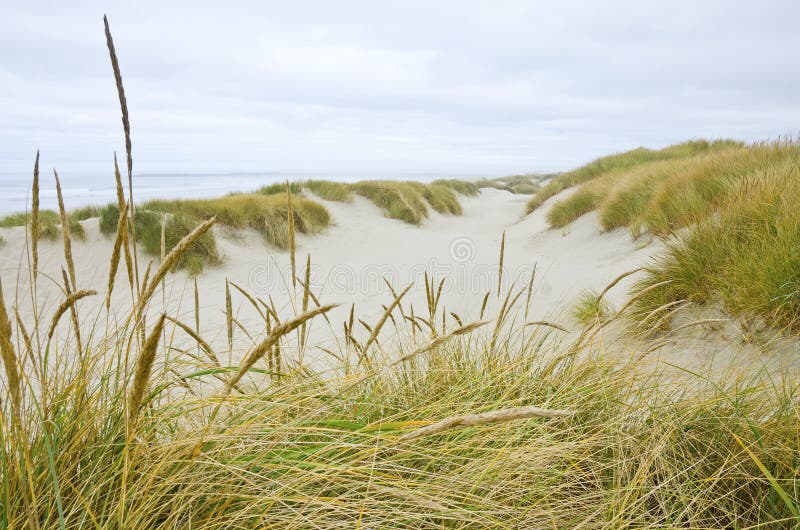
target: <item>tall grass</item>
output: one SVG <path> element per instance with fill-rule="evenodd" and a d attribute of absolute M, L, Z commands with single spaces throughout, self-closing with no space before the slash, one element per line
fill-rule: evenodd
<path fill-rule="evenodd" d="M 59 238 L 62 232 L 61 225 L 61 218 L 58 212 L 51 210 L 40 210 L 39 214 L 40 216 L 38 224 L 38 237 L 50 240 L 55 240 Z M 21 213 L 15 213 L 6 216 L 0 219 L 0 228 L 6 228 L 28 226 L 31 221 L 31 214 Z M 68 223 L 72 235 L 83 241 L 86 237 L 84 227 L 80 224 L 81 218 L 70 216 Z"/>
<path fill-rule="evenodd" d="M 800 332 L 800 197 L 800 175 L 795 160 L 787 160 L 781 164 L 762 170 L 739 183 L 716 215 L 700 221 L 684 236 L 671 244 L 667 253 L 657 261 L 636 288 L 645 289 L 660 284 L 638 300 L 634 307 L 640 319 L 661 307 L 678 302 L 704 303 L 718 299 L 731 312 L 744 318 L 758 317 L 761 323 L 795 333 Z M 657 312 L 650 317 L 651 322 L 661 315 Z"/>
<path fill-rule="evenodd" d="M 552 179 L 530 199 L 527 205 L 527 213 L 531 212 L 540 206 L 549 198 L 568 188 L 590 180 L 607 172 L 630 169 L 638 165 L 663 160 L 675 160 L 692 157 L 703 152 L 712 152 L 742 146 L 741 142 L 730 140 L 696 140 L 670 146 L 659 150 L 652 150 L 641 147 L 636 149 L 599 158 L 572 171 L 558 175 Z"/>
<path fill-rule="evenodd" d="M 800 523 L 800 459 L 798 455 L 800 388 L 797 381 L 735 378 L 681 385 L 636 371 L 631 363 L 612 364 L 602 350 L 586 350 L 586 341 L 550 341 L 551 327 L 517 320 L 523 291 L 493 294 L 503 302 L 489 339 L 479 331 L 486 322 L 471 322 L 447 333 L 436 325 L 445 314 L 441 285 L 426 277 L 426 311 L 418 312 L 404 297 L 412 285 L 394 295 L 379 320 L 357 332 L 352 309 L 333 357 L 340 360 L 333 371 L 317 372 L 288 354 L 295 335 L 333 308 L 320 303 L 305 282 L 302 307 L 298 300 L 281 310 L 232 284 L 264 321 L 239 363 L 224 366 L 198 325 L 201 293 L 195 290 L 195 328 L 171 314 L 144 319 L 167 272 L 218 221 L 211 216 L 173 246 L 156 271 L 137 282 L 129 275 L 132 304 L 80 312 L 86 347 L 78 349 L 75 334 L 58 327 L 59 317 L 94 291 L 80 288 L 64 298 L 49 323 L 43 306 L 33 319 L 18 317 L 22 299 L 6 297 L 0 284 L 0 351 L 5 373 L 0 422 L 0 526 L 11 528 L 570 528 L 719 528 L 792 527 Z M 202 212 L 226 215 L 236 199 Z M 176 216 L 208 204 L 181 204 Z M 123 242 L 128 229 L 123 219 L 114 240 Z M 134 227 L 149 211 L 146 207 L 130 218 Z M 131 193 L 117 207 L 135 209 Z M 300 204 L 289 189 L 282 203 Z M 122 101 L 121 76 L 112 52 Z M 520 338 L 526 323 L 535 331 Z M 392 334 L 380 333 L 392 321 Z M 414 186 L 392 190 L 402 195 Z M 40 335 L 40 324 L 53 331 Z"/>
<path fill-rule="evenodd" d="M 304 188 L 321 198 L 325 200 L 341 202 L 349 202 L 352 198 L 352 189 L 350 185 L 345 183 L 321 180 L 308 180 L 302 183 Z"/>
<path fill-rule="evenodd" d="M 552 227 L 562 227 L 588 211 L 598 209 L 600 223 L 606 230 L 628 225 L 634 238 L 647 231 L 669 242 L 668 251 L 650 268 L 646 278 L 639 282 L 634 293 L 644 290 L 634 304 L 634 321 L 646 327 L 661 329 L 669 326 L 671 311 L 691 303 L 721 302 L 726 309 L 742 318 L 758 317 L 761 324 L 793 332 L 798 331 L 800 279 L 797 275 L 796 250 L 800 244 L 796 207 L 800 198 L 796 169 L 800 158 L 800 147 L 794 140 L 781 140 L 701 152 L 693 157 L 641 163 L 630 169 L 607 171 L 582 184 L 572 195 L 554 204 L 546 215 Z"/>

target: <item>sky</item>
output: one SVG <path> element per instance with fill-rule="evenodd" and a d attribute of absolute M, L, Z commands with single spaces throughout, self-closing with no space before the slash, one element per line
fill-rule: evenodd
<path fill-rule="evenodd" d="M 1 0 L 0 9 L 0 174 L 30 173 L 36 149 L 41 149 L 42 165 L 66 172 L 107 172 L 115 151 L 124 152 L 120 112 L 101 21 L 107 12 L 120 62 L 131 115 L 135 172 L 293 171 L 377 174 L 424 173 L 495 175 L 570 169 L 603 154 L 640 146 L 659 147 L 687 139 L 727 137 L 755 141 L 796 134 L 800 129 L 800 4 L 790 1 L 502 1 L 326 1 L 49 2 Z"/>

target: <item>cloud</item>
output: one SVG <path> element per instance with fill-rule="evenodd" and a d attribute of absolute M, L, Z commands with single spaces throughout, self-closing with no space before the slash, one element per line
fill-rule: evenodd
<path fill-rule="evenodd" d="M 800 9 L 790 2 L 641 2 L 413 1 L 389 3 L 362 1 L 341 2 L 139 2 L 106 6 L 118 49 L 132 116 L 136 167 L 140 171 L 274 170 L 461 173 L 490 174 L 570 168 L 600 154 L 641 145 L 658 146 L 693 137 L 736 137 L 751 141 L 796 132 L 800 121 L 800 60 L 795 51 L 800 43 L 794 24 Z M 75 172 L 107 170 L 113 151 L 123 148 L 117 103 L 102 31 L 103 3 L 9 3 L 0 22 L 0 44 L 5 54 L 0 69 L 0 174 L 28 173 L 35 150 L 41 148 L 44 164 Z"/>

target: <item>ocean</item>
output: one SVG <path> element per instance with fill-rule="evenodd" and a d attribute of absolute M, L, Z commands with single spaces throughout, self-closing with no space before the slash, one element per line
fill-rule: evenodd
<path fill-rule="evenodd" d="M 438 178 L 461 178 L 473 180 L 485 175 L 400 174 L 364 174 L 285 172 L 220 172 L 216 173 L 159 173 L 133 174 L 134 201 L 140 203 L 149 199 L 203 198 L 216 197 L 232 192 L 249 192 L 266 185 L 287 180 L 293 181 L 314 178 L 347 182 L 368 179 L 402 179 L 428 181 Z M 89 205 L 104 205 L 116 201 L 115 181 L 112 173 L 104 174 L 59 174 L 67 210 Z M 20 175 L 0 174 L 0 216 L 30 210 L 31 175 Z M 54 180 L 51 172 L 44 172 L 40 177 L 40 208 L 57 210 L 58 206 Z M 127 179 L 123 177 L 127 196 Z"/>

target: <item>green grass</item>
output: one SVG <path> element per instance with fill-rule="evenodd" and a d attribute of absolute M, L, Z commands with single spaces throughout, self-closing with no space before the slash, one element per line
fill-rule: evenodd
<path fill-rule="evenodd" d="M 7 240 L 2 236 L 0 236 L 0 247 L 5 246 L 7 244 Z"/>
<path fill-rule="evenodd" d="M 651 150 L 642 147 L 625 152 L 604 156 L 574 170 L 558 175 L 547 183 L 528 203 L 526 207 L 528 214 L 539 207 L 549 198 L 568 188 L 590 180 L 608 172 L 630 169 L 638 165 L 665 160 L 677 160 L 685 158 L 690 158 L 704 152 L 714 152 L 743 146 L 740 142 L 729 140 L 696 140 L 670 146 L 659 150 Z"/>
<path fill-rule="evenodd" d="M 476 182 L 477 188 L 492 188 L 506 191 L 516 194 L 533 194 L 540 190 L 539 181 L 548 175 L 528 174 L 530 175 L 517 175 L 505 177 L 501 177 L 492 179 L 482 179 Z"/>
<path fill-rule="evenodd" d="M 438 179 L 431 182 L 432 185 L 439 185 L 449 187 L 458 193 L 458 194 L 470 197 L 479 195 L 479 187 L 474 183 L 457 179 Z"/>
<path fill-rule="evenodd" d="M 595 209 L 600 199 L 599 195 L 594 190 L 588 189 L 580 189 L 569 197 L 556 203 L 547 213 L 547 220 L 551 227 L 556 228 L 564 227 L 579 217 Z"/>
<path fill-rule="evenodd" d="M 264 186 L 258 189 L 256 193 L 267 195 L 273 195 L 286 194 L 286 183 L 279 182 Z M 297 194 L 301 192 L 305 184 L 298 182 L 290 182 L 289 187 L 292 194 Z"/>
<path fill-rule="evenodd" d="M 640 281 L 633 292 L 653 287 L 638 298 L 633 307 L 633 322 L 650 330 L 667 329 L 671 324 L 670 311 L 687 304 L 721 303 L 725 309 L 743 319 L 757 317 L 760 326 L 772 327 L 793 333 L 800 331 L 800 278 L 798 274 L 800 235 L 797 207 L 800 202 L 800 183 L 795 169 L 800 158 L 800 146 L 792 141 L 777 141 L 701 152 L 693 157 L 640 163 L 628 169 L 616 169 L 605 172 L 584 183 L 569 197 L 555 203 L 546 214 L 552 227 L 562 227 L 586 212 L 597 209 L 601 225 L 607 230 L 627 226 L 635 238 L 645 231 L 668 240 L 668 251 L 650 267 L 646 278 Z"/>
<path fill-rule="evenodd" d="M 612 309 L 609 303 L 599 297 L 599 293 L 593 290 L 586 290 L 581 292 L 570 311 L 571 316 L 579 323 L 587 325 L 599 323 L 609 318 L 612 313 Z"/>
<path fill-rule="evenodd" d="M 686 235 L 671 244 L 668 251 L 650 270 L 648 274 L 634 289 L 639 290 L 667 281 L 664 285 L 655 287 L 635 303 L 635 318 L 640 320 L 667 304 L 684 301 L 701 304 L 718 300 L 732 313 L 744 317 L 758 317 L 762 324 L 795 333 L 800 332 L 800 214 L 800 178 L 794 160 L 787 161 L 757 173 L 741 183 L 715 216 L 710 216 L 692 227 Z M 649 324 L 654 325 L 664 313 L 659 311 L 651 316 Z M 669 319 L 660 322 L 661 329 L 669 325 Z"/>
<path fill-rule="evenodd" d="M 128 280 L 134 304 L 61 307 L 75 317 L 50 328 L 55 304 L 34 307 L 29 318 L 14 313 L 24 300 L 39 304 L 34 286 L 0 290 L 0 353 L 4 371 L 0 419 L 0 527 L 39 529 L 198 528 L 457 529 L 498 528 L 690 528 L 796 528 L 800 523 L 800 383 L 788 375 L 735 373 L 715 380 L 690 373 L 666 376 L 614 358 L 598 341 L 553 340 L 549 326 L 527 327 L 517 313 L 526 312 L 509 291 L 495 323 L 467 333 L 418 334 L 410 299 L 396 300 L 365 337 L 353 324 L 327 327 L 331 370 L 322 373 L 295 361 L 305 324 L 321 314 L 297 314 L 309 299 L 306 291 L 268 317 L 253 298 L 253 340 L 234 356 L 229 346 L 217 351 L 186 323 L 176 324 L 189 308 L 169 305 L 168 319 L 142 315 L 165 275 L 156 273 L 149 287 L 136 292 L 133 278 Z M 800 214 L 797 165 L 789 159 L 748 176 L 686 238 L 685 262 L 700 265 L 711 242 L 710 279 L 731 279 L 730 301 L 745 300 L 755 290 L 781 285 L 784 300 L 794 296 Z M 263 229 L 285 202 L 279 194 L 249 194 L 202 201 L 156 201 L 135 209 L 143 246 L 150 248 L 165 216 L 176 234 L 190 230 L 195 221 L 212 215 L 228 226 Z M 407 183 L 366 182 L 353 188 L 391 212 L 418 214 L 427 207 L 423 189 Z M 326 211 L 296 195 L 298 228 L 322 227 Z M 446 313 L 438 296 L 427 296 L 427 324 L 439 322 Z M 598 295 L 588 293 L 580 315 L 598 314 Z M 548 418 L 520 413 L 528 405 L 560 413 Z M 377 332 L 393 313 L 391 338 Z M 107 206 L 100 215 L 107 232 L 113 212 Z M 792 325 L 792 312 L 770 314 Z M 429 190 L 434 202 L 446 203 L 440 190 Z M 199 308 L 209 293 L 198 291 L 195 302 Z M 419 429 L 438 425 L 440 431 L 421 435 Z M 241 359 L 243 364 L 221 365 L 220 359 Z M 761 293 L 759 300 L 775 299 L 775 290 Z M 625 353 L 640 358 L 632 343 Z M 221 330 L 202 330 L 208 338 Z"/>
<path fill-rule="evenodd" d="M 161 257 L 162 222 L 166 223 L 164 227 L 164 248 L 166 253 L 170 252 L 180 240 L 191 232 L 201 221 L 196 218 L 178 214 L 165 214 L 162 219 L 162 213 L 137 207 L 135 214 L 136 239 L 149 256 Z M 214 233 L 210 231 L 205 234 L 184 253 L 176 262 L 175 269 L 185 269 L 192 275 L 201 273 L 206 265 L 217 265 L 222 262 L 217 249 Z M 111 237 L 116 233 L 119 216 L 119 211 L 117 205 L 111 204 L 100 211 L 100 230 L 106 236 Z"/>
<path fill-rule="evenodd" d="M 15 529 L 35 519 L 41 528 L 179 528 L 189 519 L 198 528 L 258 527 L 379 528 L 572 528 L 583 523 L 595 528 L 668 528 L 789 527 L 800 521 L 800 461 L 797 456 L 800 388 L 795 380 L 765 384 L 743 378 L 686 385 L 635 372 L 635 365 L 611 365 L 602 349 L 590 356 L 571 356 L 568 344 L 543 343 L 543 335 L 533 335 L 523 345 L 489 351 L 481 333 L 456 338 L 404 364 L 390 366 L 388 362 L 415 346 L 403 320 L 394 340 L 380 346 L 386 357 L 374 353 L 370 365 L 352 365 L 339 376 L 286 367 L 280 377 L 272 377 L 266 365 L 256 364 L 230 398 L 215 389 L 215 376 L 225 379 L 240 367 L 218 367 L 173 342 L 180 329 L 170 327 L 155 345 L 169 354 L 167 364 L 153 370 L 138 418 L 126 429 L 130 377 L 114 345 L 136 338 L 137 328 L 94 328 L 91 355 L 63 357 L 73 348 L 71 335 L 60 339 L 61 361 L 42 387 L 25 387 L 22 413 L 15 417 L 7 400 L 0 424 L 5 442 L 0 447 L 0 522 Z M 400 436 L 442 419 L 529 405 L 574 411 L 573 415 L 551 419 L 526 419 L 453 428 L 439 434 L 401 441 Z M 38 350 L 24 362 L 34 371 Z M 560 361 L 543 362 L 562 352 Z M 297 341 L 287 334 L 283 346 Z"/>
<path fill-rule="evenodd" d="M 216 217 L 218 224 L 234 229 L 252 228 L 260 233 L 267 242 L 281 249 L 289 248 L 288 210 L 285 191 L 283 195 L 239 194 L 213 199 L 183 200 L 159 200 L 149 201 L 143 204 L 142 209 L 174 214 L 201 220 Z M 312 200 L 296 195 L 292 198 L 295 227 L 299 232 L 311 234 L 324 230 L 330 223 L 330 215 L 322 205 Z"/>
<path fill-rule="evenodd" d="M 62 237 L 61 223 L 60 213 L 50 210 L 40 210 L 39 215 L 40 222 L 39 237 L 49 240 L 54 241 Z M 25 226 L 30 223 L 30 213 L 16 213 L 5 216 L 0 221 L 0 227 L 5 228 Z M 80 240 L 86 240 L 86 235 L 83 226 L 81 225 L 79 216 L 72 216 L 68 216 L 71 235 Z"/>
<path fill-rule="evenodd" d="M 346 183 L 320 180 L 309 180 L 302 183 L 303 187 L 322 199 L 331 201 L 342 202 L 351 202 L 353 193 L 350 185 Z"/>

